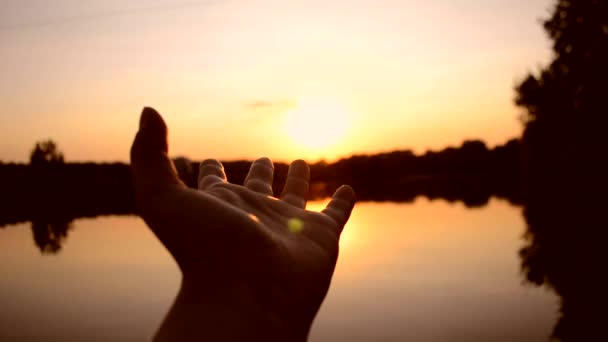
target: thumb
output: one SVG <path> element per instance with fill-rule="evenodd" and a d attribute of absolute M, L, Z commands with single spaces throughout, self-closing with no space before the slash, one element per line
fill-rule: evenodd
<path fill-rule="evenodd" d="M 177 175 L 174 165 L 168 156 L 167 127 L 163 119 L 153 108 L 145 107 L 141 114 L 139 128 L 131 149 L 131 166 L 134 184 L 136 192 L 154 192 L 171 188 L 183 186 Z"/>

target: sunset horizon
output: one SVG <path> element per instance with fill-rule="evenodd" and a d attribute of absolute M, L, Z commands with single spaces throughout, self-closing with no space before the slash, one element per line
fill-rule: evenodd
<path fill-rule="evenodd" d="M 606 340 L 607 283 L 599 272 L 608 260 L 606 209 L 608 205 L 608 0 L 6 0 L 0 12 L 0 259 L 1 341 L 261 341 L 326 342 L 409 341 L 577 342 Z"/>
<path fill-rule="evenodd" d="M 462 0 L 449 2 L 339 1 L 326 4 L 317 1 L 285 4 L 274 0 L 209 2 L 131 1 L 127 2 L 90 0 L 82 3 L 58 2 L 52 10 L 35 1 L 26 6 L 10 3 L 0 16 L 0 52 L 3 56 L 0 85 L 0 133 L 6 142 L 0 146 L 0 159 L 4 162 L 26 162 L 36 141 L 53 138 L 69 162 L 126 162 L 140 111 L 145 106 L 155 107 L 167 120 L 171 156 L 182 156 L 195 160 L 212 157 L 227 160 L 250 160 L 263 155 L 285 162 L 296 159 L 333 161 L 356 154 L 370 154 L 407 149 L 419 154 L 461 144 L 465 140 L 480 139 L 493 148 L 521 135 L 520 111 L 513 103 L 515 84 L 550 57 L 548 40 L 537 22 L 548 14 L 549 0 L 507 2 L 496 0 L 474 5 Z M 332 122 L 333 127 L 307 124 L 307 130 L 331 140 L 322 145 L 303 142 L 303 133 L 294 131 L 298 103 L 311 98 L 324 98 L 342 113 L 343 122 Z M 317 104 L 298 115 L 319 119 L 311 113 L 322 112 L 326 118 L 335 115 Z M 291 129 L 284 122 L 291 115 Z"/>

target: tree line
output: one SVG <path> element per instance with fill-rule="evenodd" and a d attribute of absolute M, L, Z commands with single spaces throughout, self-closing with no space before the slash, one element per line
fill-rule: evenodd
<path fill-rule="evenodd" d="M 350 184 L 356 189 L 360 200 L 379 201 L 412 201 L 418 196 L 425 196 L 432 199 L 443 198 L 451 201 L 462 200 L 469 206 L 483 206 L 491 196 L 501 196 L 519 204 L 521 200 L 521 190 L 516 185 L 521 177 L 520 142 L 514 139 L 503 145 L 490 149 L 484 142 L 476 140 L 466 141 L 459 147 L 451 147 L 418 155 L 410 151 L 399 151 L 368 155 L 357 155 L 341 159 L 333 163 L 319 162 L 311 165 L 311 187 L 310 200 L 330 196 L 340 184 Z M 0 201 L 3 208 L 0 218 L 0 225 L 29 221 L 39 216 L 51 217 L 55 215 L 75 218 L 102 215 L 136 213 L 129 165 L 122 163 L 66 163 L 62 153 L 53 141 L 44 141 L 36 144 L 32 152 L 29 164 L 0 164 L 0 186 L 4 189 Z M 174 161 L 180 177 L 189 187 L 197 187 L 198 164 L 181 157 Z M 224 165 L 229 181 L 242 185 L 250 166 L 251 161 L 226 161 Z M 288 168 L 286 163 L 276 163 L 273 188 L 278 196 L 284 184 Z"/>

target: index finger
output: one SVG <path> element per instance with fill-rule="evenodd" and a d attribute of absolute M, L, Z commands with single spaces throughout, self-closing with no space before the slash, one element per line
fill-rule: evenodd
<path fill-rule="evenodd" d="M 206 190 L 210 188 L 214 185 L 220 183 L 227 183 L 227 178 L 222 163 L 216 159 L 207 159 L 202 162 L 199 166 L 198 186 L 200 190 Z"/>

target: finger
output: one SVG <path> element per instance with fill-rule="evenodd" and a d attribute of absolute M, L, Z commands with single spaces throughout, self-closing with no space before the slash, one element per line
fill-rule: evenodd
<path fill-rule="evenodd" d="M 173 163 L 168 156 L 167 127 L 161 116 L 153 109 L 149 107 L 145 107 L 141 114 L 139 128 L 131 149 L 131 165 L 134 184 L 136 191 L 156 191 L 174 187 L 179 187 L 184 186 L 178 177 Z"/>
<path fill-rule="evenodd" d="M 213 159 L 207 159 L 201 163 L 199 167 L 198 186 L 200 190 L 204 190 L 208 189 L 212 186 L 219 183 L 227 183 L 227 178 L 223 166 L 219 160 Z"/>
<path fill-rule="evenodd" d="M 302 209 L 306 208 L 306 198 L 308 194 L 310 175 L 310 169 L 306 162 L 302 160 L 297 160 L 292 162 L 289 168 L 285 185 L 281 197 L 282 200 Z"/>
<path fill-rule="evenodd" d="M 326 207 L 322 212 L 327 215 L 331 218 L 338 223 L 338 233 L 341 233 L 342 230 L 349 218 L 353 208 L 356 201 L 354 190 L 349 186 L 343 185 L 336 191 L 331 200 Z"/>
<path fill-rule="evenodd" d="M 247 176 L 245 180 L 244 185 L 251 190 L 271 196 L 273 195 L 272 185 L 274 169 L 274 166 L 272 162 L 269 158 L 264 157 L 258 159 L 252 163 L 251 167 Z"/>

